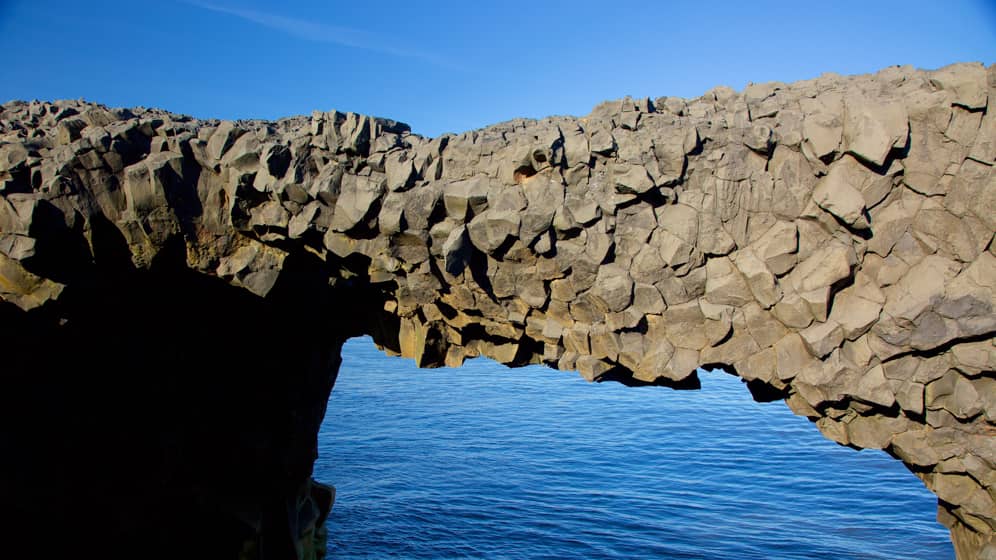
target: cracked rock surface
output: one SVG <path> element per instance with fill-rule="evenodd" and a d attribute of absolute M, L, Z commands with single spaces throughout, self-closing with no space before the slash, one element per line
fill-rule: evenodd
<path fill-rule="evenodd" d="M 602 103 L 587 116 L 512 121 L 461 134 L 424 139 L 396 121 L 333 111 L 269 122 L 200 120 L 153 109 L 112 109 L 88 102 L 9 102 L 0 111 L 0 295 L 7 322 L 39 316 L 41 334 L 69 327 L 67 294 L 118 289 L 104 270 L 111 265 L 154 276 L 164 263 L 265 303 L 285 284 L 298 286 L 273 330 L 294 329 L 297 318 L 330 334 L 304 333 L 311 347 L 335 350 L 312 400 L 323 403 L 337 367 L 338 346 L 346 335 L 369 334 L 386 352 L 412 358 L 422 367 L 459 366 L 465 358 L 484 355 L 509 365 L 541 363 L 578 372 L 588 380 L 698 388 L 697 366 L 720 366 L 744 379 L 757 400 L 784 399 L 793 411 L 812 420 L 825 436 L 843 445 L 884 450 L 902 461 L 938 496 L 939 519 L 950 528 L 959 559 L 996 558 L 996 294 L 996 173 L 996 67 L 958 63 L 933 72 L 898 66 L 865 76 L 824 75 L 804 82 L 753 84 L 740 93 L 721 86 L 696 99 L 630 99 Z M 320 513 L 287 521 L 289 552 L 303 557 Z M 315 506 L 307 488 L 285 487 L 292 512 Z M 245 333 L 263 350 L 294 336 Z M 239 352 L 222 346 L 204 351 Z"/>

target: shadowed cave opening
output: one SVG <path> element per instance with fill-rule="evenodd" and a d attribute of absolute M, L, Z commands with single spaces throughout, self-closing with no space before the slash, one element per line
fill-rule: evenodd
<path fill-rule="evenodd" d="M 65 267 L 71 282 L 56 305 L 26 313 L 8 303 L 0 303 L 0 338 L 5 344 L 0 390 L 0 444 L 5 460 L 0 462 L 0 557 L 104 557 L 182 558 L 292 557 L 300 525 L 324 514 L 332 497 L 322 488 L 308 485 L 315 454 L 314 440 L 338 366 L 340 341 L 357 334 L 355 321 L 339 321 L 340 313 L 352 318 L 363 314 L 357 306 L 372 299 L 361 286 L 330 291 L 320 260 L 294 255 L 284 262 L 284 272 L 266 300 L 186 267 L 186 247 L 179 236 L 166 243 L 146 271 L 134 267 L 123 239 L 111 224 L 96 219 L 92 226 L 93 260 L 73 257 L 74 244 L 55 256 L 75 265 Z M 302 520 L 296 503 L 303 494 L 319 506 L 308 510 L 312 518 Z"/>
<path fill-rule="evenodd" d="M 459 368 L 419 370 L 408 360 L 383 355 L 368 338 L 350 340 L 343 346 L 343 362 L 320 433 L 314 478 L 337 486 L 337 500 L 329 519 L 329 558 L 370 558 L 398 555 L 408 558 L 509 556 L 526 558 L 573 557 L 774 558 L 954 558 L 947 530 L 934 520 L 935 497 L 899 463 L 880 450 L 856 452 L 827 440 L 803 418 L 793 415 L 783 403 L 757 403 L 739 379 L 720 371 L 700 371 L 702 391 L 677 391 L 656 387 L 629 388 L 617 383 L 589 384 L 575 374 L 537 366 L 512 369 L 485 358 L 472 359 Z"/>

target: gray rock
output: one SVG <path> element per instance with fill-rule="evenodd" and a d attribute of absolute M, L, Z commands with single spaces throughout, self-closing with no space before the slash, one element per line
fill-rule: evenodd
<path fill-rule="evenodd" d="M 744 137 L 744 144 L 753 151 L 763 154 L 769 154 L 774 147 L 775 141 L 771 128 L 766 125 L 760 124 L 755 124 Z"/>
<path fill-rule="evenodd" d="M 616 190 L 621 193 L 628 194 L 642 194 L 650 190 L 655 186 L 653 181 L 649 176 L 646 169 L 642 166 L 627 164 L 619 164 L 612 167 L 612 175 Z"/>
<path fill-rule="evenodd" d="M 837 151 L 841 143 L 843 131 L 843 123 L 840 115 L 831 113 L 812 113 L 806 115 L 803 122 L 802 133 L 804 140 L 803 146 L 817 161 Z"/>
<path fill-rule="evenodd" d="M 363 221 L 371 211 L 384 193 L 384 187 L 382 183 L 367 177 L 348 175 L 344 177 L 341 192 L 336 204 L 331 226 L 332 230 L 339 232 L 347 232 L 355 227 Z"/>
<path fill-rule="evenodd" d="M 80 302 L 89 297 L 89 264 L 141 268 L 148 277 L 185 266 L 182 277 L 205 275 L 252 295 L 244 301 L 271 301 L 304 342 L 319 310 L 333 340 L 344 333 L 371 334 L 382 348 L 428 367 L 459 364 L 481 354 L 509 364 L 546 363 L 578 370 L 586 379 L 689 386 L 699 365 L 722 365 L 780 396 L 833 440 L 857 447 L 883 448 L 908 463 L 941 498 L 942 516 L 971 557 L 991 536 L 994 448 L 988 435 L 996 419 L 993 335 L 996 331 L 994 123 L 989 106 L 996 70 L 956 64 L 933 73 L 899 66 L 867 77 L 824 76 L 801 84 L 752 84 L 742 94 L 720 87 L 697 99 L 621 100 L 604 104 L 587 116 L 512 121 L 470 132 L 426 140 L 396 122 L 336 111 L 276 121 L 206 122 L 153 109 L 113 110 L 82 102 L 4 104 L 0 115 L 0 294 L 12 316 L 42 324 L 66 311 L 65 288 Z M 15 365 L 33 361 L 16 339 L 5 347 Z M 38 340 L 61 340 L 54 323 L 39 327 Z M 99 368 L 91 356 L 79 355 L 81 366 Z M 279 503 L 305 503 L 292 491 Z M 106 251 L 113 238 L 121 238 L 120 251 Z M 118 290 L 111 276 L 101 290 Z"/>
<path fill-rule="evenodd" d="M 835 243 L 820 248 L 798 265 L 787 277 L 789 283 L 801 294 L 815 290 L 822 287 L 829 286 L 849 276 L 854 257 L 852 248 Z"/>
<path fill-rule="evenodd" d="M 754 254 L 763 260 L 768 269 L 774 274 L 779 276 L 783 275 L 794 267 L 797 261 L 797 252 L 798 248 L 797 229 L 794 223 L 778 221 L 751 246 Z"/>
<path fill-rule="evenodd" d="M 835 296 L 829 319 L 840 325 L 845 339 L 855 340 L 869 330 L 874 323 L 879 319 L 882 305 L 864 298 L 860 296 L 858 290 L 847 290 Z"/>
<path fill-rule="evenodd" d="M 449 184 L 443 187 L 443 199 L 447 214 L 451 218 L 463 220 L 483 212 L 488 207 L 488 193 L 491 187 L 490 180 L 486 177 L 479 176 L 473 178 Z"/>
<path fill-rule="evenodd" d="M 892 406 L 895 401 L 895 395 L 892 391 L 890 385 L 885 377 L 882 366 L 878 365 L 865 372 L 859 379 L 852 394 L 861 400 L 887 408 Z"/>
<path fill-rule="evenodd" d="M 909 131 L 909 119 L 904 104 L 899 100 L 884 102 L 869 98 L 861 94 L 855 93 L 844 97 L 844 111 L 843 144 L 846 150 L 864 161 L 877 166 L 882 166 L 892 149 L 905 147 L 908 139 Z"/>
<path fill-rule="evenodd" d="M 986 70 L 982 65 L 975 63 L 963 63 L 950 65 L 932 73 L 930 79 L 931 83 L 937 87 L 952 92 L 954 103 L 970 110 L 982 109 L 986 107 L 989 93 L 987 86 Z"/>
<path fill-rule="evenodd" d="M 847 224 L 859 229 L 868 229 L 869 224 L 865 217 L 865 200 L 861 192 L 850 184 L 850 178 L 845 176 L 846 167 L 839 165 L 832 165 L 828 175 L 820 181 L 813 193 L 813 200 L 823 209 L 832 214 Z"/>
<path fill-rule="evenodd" d="M 496 210 L 492 209 L 474 217 L 468 225 L 467 230 L 471 241 L 475 247 L 488 254 L 493 254 L 510 239 L 517 236 L 521 222 L 521 217 L 517 212 L 510 210 Z"/>
<path fill-rule="evenodd" d="M 776 283 L 775 277 L 764 263 L 749 247 L 737 252 L 734 264 L 746 280 L 754 299 L 765 308 L 769 308 L 773 306 L 781 299 L 782 293 L 780 286 Z"/>
<path fill-rule="evenodd" d="M 207 143 L 207 153 L 209 157 L 216 161 L 221 159 L 225 154 L 234 144 L 236 140 L 246 132 L 244 129 L 236 127 L 234 123 L 230 121 L 222 121 L 219 126 L 215 129 Z"/>
<path fill-rule="evenodd" d="M 594 286 L 593 286 L 590 293 L 595 303 L 604 311 L 620 312 L 632 303 L 634 283 L 627 271 L 615 265 L 610 264 L 599 267 Z"/>
<path fill-rule="evenodd" d="M 705 298 L 708 302 L 719 305 L 743 306 L 750 302 L 754 299 L 748 283 L 731 261 L 725 257 L 718 257 L 708 261 L 706 265 L 707 280 L 705 294 Z"/>
<path fill-rule="evenodd" d="M 822 358 L 828 355 L 842 343 L 844 337 L 843 330 L 837 322 L 833 321 L 815 323 L 815 324 L 803 330 L 799 333 L 803 339 L 804 343 L 812 355 L 818 358 Z"/>

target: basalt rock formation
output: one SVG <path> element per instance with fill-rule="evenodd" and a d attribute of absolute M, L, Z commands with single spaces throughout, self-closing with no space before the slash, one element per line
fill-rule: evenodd
<path fill-rule="evenodd" d="M 782 400 L 841 445 L 884 450 L 905 463 L 938 497 L 940 520 L 949 527 L 960 559 L 996 558 L 996 310 L 996 173 L 996 68 L 962 63 L 932 72 L 897 66 L 872 75 L 712 89 L 700 98 L 625 99 L 601 104 L 588 116 L 511 121 L 463 134 L 424 139 L 399 122 L 333 111 L 269 122 L 199 120 L 158 110 L 109 108 L 86 102 L 9 102 L 0 114 L 0 324 L 5 355 L 0 393 L 5 454 L 0 501 L 11 511 L 8 544 L 19 539 L 40 548 L 185 551 L 196 541 L 205 555 L 277 558 L 314 556 L 333 493 L 310 479 L 317 431 L 347 337 L 368 333 L 385 351 L 415 359 L 421 367 L 453 366 L 480 354 L 510 365 L 541 363 L 576 371 L 589 380 L 697 388 L 696 367 L 719 366 L 743 378 L 757 400 Z"/>

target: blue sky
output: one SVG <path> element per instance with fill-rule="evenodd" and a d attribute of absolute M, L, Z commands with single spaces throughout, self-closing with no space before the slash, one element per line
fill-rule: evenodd
<path fill-rule="evenodd" d="M 871 72 L 897 63 L 932 69 L 956 61 L 996 62 L 996 2 L 990 0 L 767 2 L 542 1 L 366 1 L 102 0 L 92 1 L 0 0 L 0 51 L 6 54 L 0 89 L 0 100 L 82 98 L 116 106 L 154 106 L 206 118 L 273 118 L 333 108 L 395 118 L 428 135 L 472 129 L 511 118 L 586 113 L 600 101 L 625 96 L 697 96 L 716 84 L 742 89 L 748 82 L 804 80 L 828 71 L 846 74 Z"/>

